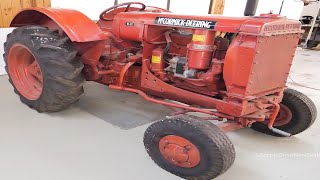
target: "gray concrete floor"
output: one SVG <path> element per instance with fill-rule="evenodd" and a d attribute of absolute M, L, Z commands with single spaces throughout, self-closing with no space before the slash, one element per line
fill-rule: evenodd
<path fill-rule="evenodd" d="M 0 76 L 0 180 L 103 180 L 107 179 L 122 180 L 132 179 L 147 180 L 174 180 L 179 178 L 159 168 L 148 156 L 144 149 L 142 139 L 144 131 L 151 122 L 161 118 L 170 112 L 165 107 L 147 102 L 135 94 L 110 90 L 107 87 L 90 82 L 86 84 L 85 89 L 86 93 L 78 103 L 69 109 L 62 112 L 49 114 L 39 114 L 21 103 L 18 97 L 13 93 L 13 89 L 7 81 L 7 76 Z M 235 146 L 237 155 L 235 163 L 227 172 L 216 179 L 221 180 L 257 180 L 296 180 L 301 179 L 318 180 L 320 173 L 320 117 L 309 130 L 294 137 L 286 138 L 277 138 L 258 133 L 248 129 L 239 130 L 228 134 Z M 298 49 L 290 76 L 299 83 L 313 87 L 320 88 L 320 52 L 302 50 Z M 303 92 L 313 99 L 318 108 L 320 107 L 320 92 L 298 86 L 289 80 L 288 86 Z"/>

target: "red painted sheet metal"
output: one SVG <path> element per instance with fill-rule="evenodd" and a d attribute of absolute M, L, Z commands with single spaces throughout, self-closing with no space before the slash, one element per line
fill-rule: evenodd
<path fill-rule="evenodd" d="M 281 31 L 283 33 L 300 33 L 301 25 L 300 21 L 289 20 L 284 17 L 276 16 L 272 14 L 268 15 L 263 15 L 255 17 L 227 17 L 215 15 L 203 15 L 199 16 L 195 15 L 185 15 L 162 12 L 164 13 L 137 12 L 130 12 L 126 13 L 121 13 L 115 16 L 114 22 L 119 26 L 127 22 L 135 22 L 138 26 L 149 25 L 154 25 L 168 27 L 189 28 L 170 24 L 171 25 L 160 24 L 156 22 L 160 18 L 185 19 L 188 20 L 198 20 L 216 22 L 215 26 L 211 30 L 218 31 L 237 33 L 241 32 L 246 33 L 258 35 L 269 35 L 280 32 L 277 29 L 277 25 L 286 24 Z M 191 28 L 195 27 L 188 27 Z"/>
<path fill-rule="evenodd" d="M 23 10 L 17 14 L 11 23 L 10 27 L 17 27 L 29 24 L 36 24 L 41 25 L 46 23 L 45 21 L 52 19 L 69 37 L 73 41 L 80 42 L 84 42 L 102 40 L 106 39 L 107 37 L 99 27 L 99 26 L 86 16 L 80 12 L 75 10 L 69 9 L 42 8 L 31 8 Z"/>
<path fill-rule="evenodd" d="M 219 31 L 238 32 L 240 28 L 240 27 L 243 23 L 252 18 L 244 17 L 238 17 L 236 18 L 232 17 L 215 16 L 211 15 L 201 16 L 194 15 L 190 16 L 191 15 L 185 15 L 169 13 L 160 13 L 138 12 L 130 12 L 128 13 L 122 13 L 118 14 L 115 18 L 115 21 L 121 21 L 128 20 L 126 21 L 135 20 L 139 20 L 141 23 L 149 25 L 155 25 L 155 21 L 156 17 L 175 18 L 199 20 L 216 21 L 217 23 L 214 30 Z M 179 26 L 174 26 L 170 25 L 170 27 L 177 27 Z M 156 24 L 159 26 L 164 26 L 166 25 L 162 25 Z"/>

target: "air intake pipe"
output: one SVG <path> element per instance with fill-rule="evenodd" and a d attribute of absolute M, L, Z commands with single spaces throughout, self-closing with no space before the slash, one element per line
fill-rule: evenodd
<path fill-rule="evenodd" d="M 256 12 L 259 1 L 260 0 L 247 0 L 246 7 L 244 12 L 244 16 L 254 16 Z"/>

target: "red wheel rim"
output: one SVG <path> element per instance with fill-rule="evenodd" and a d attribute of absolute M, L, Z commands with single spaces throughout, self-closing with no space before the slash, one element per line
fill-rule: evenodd
<path fill-rule="evenodd" d="M 167 161 L 177 166 L 187 168 L 191 168 L 197 166 L 200 162 L 200 153 L 197 147 L 192 143 L 186 139 L 179 136 L 172 135 L 168 135 L 160 139 L 159 145 L 159 149 L 161 153 Z"/>
<path fill-rule="evenodd" d="M 280 109 L 278 114 L 274 123 L 274 126 L 282 126 L 289 123 L 291 121 L 292 117 L 292 113 L 290 109 L 286 106 L 282 104 L 280 104 Z"/>
<path fill-rule="evenodd" d="M 43 78 L 41 70 L 39 65 L 36 59 L 29 49 L 25 46 L 20 44 L 14 44 L 10 49 L 8 56 L 8 68 L 9 74 L 13 83 L 19 92 L 26 98 L 30 100 L 35 100 L 39 98 L 42 93 L 43 87 Z"/>

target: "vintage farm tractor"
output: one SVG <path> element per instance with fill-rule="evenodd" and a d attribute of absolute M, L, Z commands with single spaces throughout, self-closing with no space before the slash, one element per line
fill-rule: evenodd
<path fill-rule="evenodd" d="M 177 110 L 175 114 L 171 115 L 151 125 L 145 132 L 144 142 L 147 152 L 160 167 L 185 179 L 211 179 L 223 173 L 234 163 L 235 151 L 231 142 L 224 133 L 246 127 L 274 136 L 291 136 L 306 130 L 316 120 L 316 108 L 310 99 L 301 93 L 286 87 L 286 82 L 301 32 L 300 22 L 273 14 L 263 14 L 259 16 L 238 18 L 208 15 L 204 16 L 178 15 L 157 7 L 148 7 L 138 2 L 131 2 L 117 5 L 107 9 L 100 14 L 100 20 L 96 23 L 76 10 L 41 8 L 26 9 L 17 14 L 11 23 L 11 27 L 17 27 L 7 38 L 4 57 L 9 79 L 22 102 L 39 112 L 53 112 L 63 110 L 79 100 L 80 95 L 84 92 L 83 85 L 86 80 L 95 81 L 117 90 L 136 93 L 149 101 L 167 106 Z M 209 115 L 207 117 L 187 115 L 188 112 L 196 112 Z M 222 121 L 217 126 L 207 120 Z"/>

